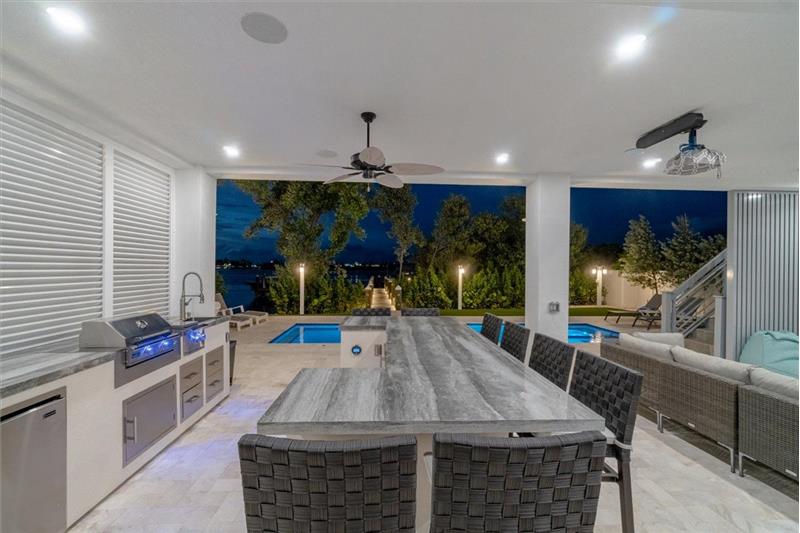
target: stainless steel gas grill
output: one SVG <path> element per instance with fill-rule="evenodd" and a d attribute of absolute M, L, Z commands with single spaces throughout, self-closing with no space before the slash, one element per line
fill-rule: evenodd
<path fill-rule="evenodd" d="M 158 314 L 152 313 L 132 317 L 117 319 L 100 319 L 83 322 L 79 338 L 79 348 L 84 349 L 116 349 L 120 351 L 115 361 L 114 370 L 115 387 L 119 387 L 179 359 L 181 355 L 180 333 Z"/>
<path fill-rule="evenodd" d="M 83 322 L 79 338 L 79 348 L 119 348 L 125 350 L 125 366 L 129 368 L 154 358 L 174 353 L 180 354 L 179 333 L 175 332 L 168 322 L 158 314 L 149 314 L 119 319 L 100 319 Z"/>
<path fill-rule="evenodd" d="M 205 347 L 206 336 L 205 328 L 198 325 L 193 325 L 184 330 L 182 337 L 182 354 L 185 356 L 195 352 Z"/>

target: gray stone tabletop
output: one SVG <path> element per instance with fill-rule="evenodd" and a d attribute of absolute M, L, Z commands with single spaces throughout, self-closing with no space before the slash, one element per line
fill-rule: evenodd
<path fill-rule="evenodd" d="M 5 398 L 26 390 L 114 360 L 120 350 L 96 349 L 78 349 L 75 342 L 61 347 L 53 346 L 4 357 L 0 360 L 0 398 Z"/>
<path fill-rule="evenodd" d="M 466 432 L 478 433 L 537 432 L 560 432 L 604 429 L 604 419 L 565 392 L 462 323 L 448 317 L 392 317 L 387 322 L 387 345 L 384 369 L 333 368 L 303 369 L 269 408 L 258 423 L 258 433 L 274 435 L 325 435 Z"/>
<path fill-rule="evenodd" d="M 384 316 L 349 316 L 342 321 L 340 325 L 340 330 L 344 331 L 349 330 L 382 330 L 386 329 L 388 321 L 390 317 Z"/>

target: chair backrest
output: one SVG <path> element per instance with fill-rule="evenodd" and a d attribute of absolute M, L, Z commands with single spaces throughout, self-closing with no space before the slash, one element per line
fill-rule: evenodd
<path fill-rule="evenodd" d="M 500 346 L 520 361 L 524 362 L 526 355 L 529 340 L 531 331 L 523 326 L 507 321 L 505 323 L 503 337 L 502 335 Z"/>
<path fill-rule="evenodd" d="M 657 310 L 661 307 L 662 299 L 662 294 L 654 294 L 648 301 L 648 302 L 639 308 L 639 310 L 646 310 L 653 311 Z"/>
<path fill-rule="evenodd" d="M 605 418 L 606 428 L 613 432 L 617 441 L 624 444 L 630 444 L 632 440 L 643 377 L 642 374 L 595 355 L 578 350 L 576 355 L 569 394 L 591 409 Z"/>
<path fill-rule="evenodd" d="M 414 436 L 402 436 L 379 439 L 344 441 L 306 441 L 247 434 L 238 441 L 247 531 L 370 531 L 413 532 L 415 524 L 416 468 L 417 461 L 416 440 Z"/>
<path fill-rule="evenodd" d="M 433 486 L 431 532 L 471 531 L 569 531 L 592 532 L 596 516 L 607 441 L 600 431 L 531 438 L 511 438 L 440 434 L 434 435 Z"/>
<path fill-rule="evenodd" d="M 403 308 L 401 311 L 401 316 L 426 316 L 430 317 L 435 316 L 440 316 L 440 312 L 439 308 Z"/>
<path fill-rule="evenodd" d="M 503 322 L 501 318 L 489 313 L 485 313 L 482 322 L 481 333 L 482 335 L 496 344 L 499 342 Z"/>
<path fill-rule="evenodd" d="M 391 308 L 354 308 L 352 311 L 352 316 L 391 316 Z"/>
<path fill-rule="evenodd" d="M 573 362 L 575 347 L 566 343 L 536 332 L 534 339 L 528 366 L 561 388 L 566 390 L 569 382 L 569 377 Z"/>

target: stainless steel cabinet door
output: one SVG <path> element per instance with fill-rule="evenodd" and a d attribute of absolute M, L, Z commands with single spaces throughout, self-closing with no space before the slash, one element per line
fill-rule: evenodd
<path fill-rule="evenodd" d="M 174 376 L 128 399 L 123 402 L 123 428 L 124 450 L 123 465 L 127 464 L 171 430 L 177 427 L 177 396 L 176 379 Z"/>

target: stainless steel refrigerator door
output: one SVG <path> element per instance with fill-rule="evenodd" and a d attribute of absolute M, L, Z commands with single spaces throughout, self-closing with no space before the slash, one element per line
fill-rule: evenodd
<path fill-rule="evenodd" d="M 11 533 L 49 533 L 65 531 L 66 524 L 66 399 L 62 394 L 31 405 L 11 408 L 0 424 L 0 454 L 1 458 L 0 483 L 0 531 Z"/>

